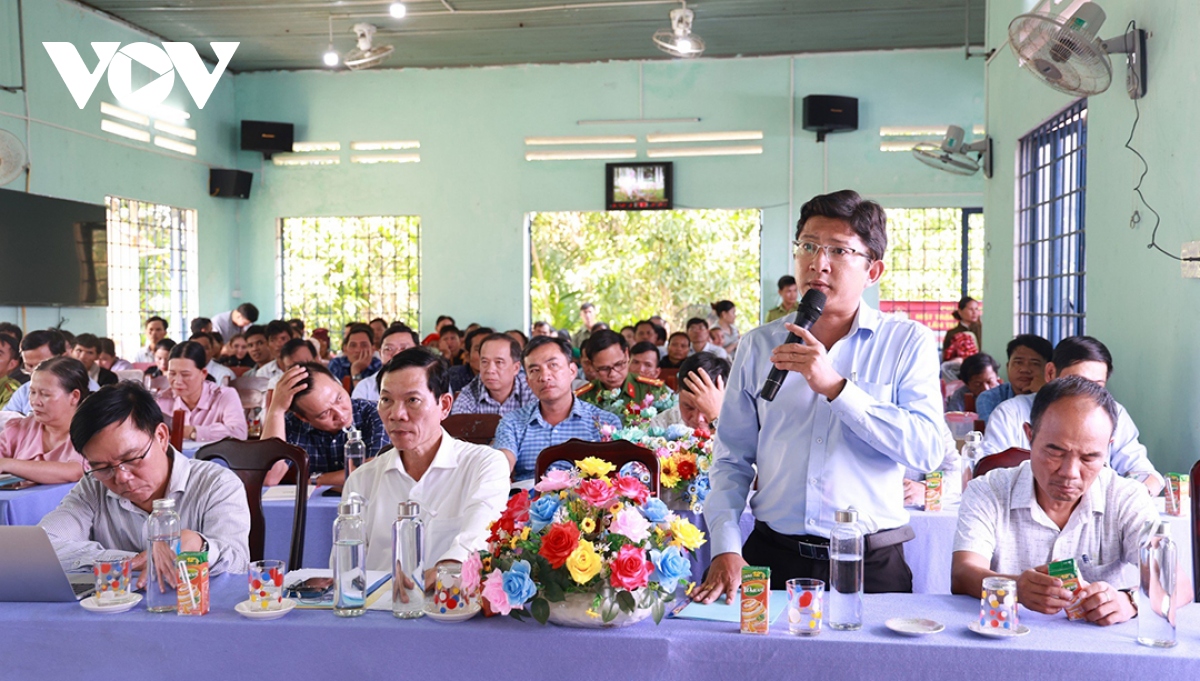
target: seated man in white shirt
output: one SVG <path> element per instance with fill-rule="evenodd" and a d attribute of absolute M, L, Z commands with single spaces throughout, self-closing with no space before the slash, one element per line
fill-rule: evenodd
<path fill-rule="evenodd" d="M 243 485 L 230 470 L 214 463 L 188 459 L 169 445 L 170 434 L 153 396 L 138 383 L 122 382 L 103 388 L 80 403 L 70 426 L 71 444 L 86 460 L 86 475 L 67 495 L 57 508 L 40 520 L 65 569 L 75 569 L 116 557 L 132 557 L 135 572 L 145 567 L 145 523 L 155 500 L 174 499 L 181 522 L 180 551 L 207 551 L 211 572 L 246 572 L 249 560 L 250 513 Z M 163 572 L 173 586 L 174 570 Z M 138 584 L 143 586 L 147 574 L 144 570 Z"/>
<path fill-rule="evenodd" d="M 268 379 L 280 377 L 285 369 L 279 365 L 279 357 L 284 345 L 292 339 L 291 327 L 281 320 L 273 320 L 264 327 L 263 334 L 266 344 L 266 351 L 272 360 L 263 363 L 259 361 L 259 357 L 254 357 L 253 349 L 258 339 L 251 337 L 251 333 L 256 327 L 252 327 L 246 333 L 247 344 L 252 348 L 251 355 L 259 364 L 254 371 L 254 375 Z"/>
<path fill-rule="evenodd" d="M 1089 336 L 1076 336 L 1062 339 L 1054 349 L 1052 360 L 1045 365 L 1045 378 L 1047 382 L 1063 376 L 1080 376 L 1105 387 L 1113 369 L 1112 356 L 1103 343 Z M 1164 488 L 1165 481 L 1148 459 L 1146 447 L 1138 441 L 1139 431 L 1124 408 L 1117 402 L 1116 424 L 1107 462 L 1118 475 L 1134 478 L 1144 483 L 1153 497 Z M 1034 394 L 1016 396 L 1003 402 L 992 412 L 981 446 L 981 457 L 1001 452 L 1013 447 L 1029 449 L 1030 443 L 1025 430 L 1034 400 Z"/>
<path fill-rule="evenodd" d="M 147 345 L 139 349 L 137 353 L 134 361 L 138 363 L 150 363 L 154 362 L 155 345 L 166 336 L 168 326 L 168 322 L 163 318 L 159 316 L 152 316 L 146 320 L 145 329 L 145 333 L 147 340 Z"/>
<path fill-rule="evenodd" d="M 383 364 L 387 364 L 394 356 L 405 350 L 420 346 L 418 334 L 410 328 L 402 323 L 395 323 L 384 331 L 379 350 L 380 359 Z M 355 399 L 359 399 L 377 403 L 379 398 L 378 375 L 379 371 L 368 375 L 355 386 L 351 396 Z"/>
<path fill-rule="evenodd" d="M 1054 615 L 1079 600 L 1088 621 L 1104 626 L 1126 621 L 1138 613 L 1130 590 L 1138 586 L 1139 536 L 1144 524 L 1159 517 L 1154 505 L 1139 483 L 1120 477 L 1104 464 L 1117 421 L 1117 405 L 1107 391 L 1095 382 L 1079 376 L 1066 376 L 1046 384 L 1036 395 L 1025 431 L 1031 442 L 1031 459 L 1016 467 L 998 469 L 970 482 L 962 497 L 952 560 L 952 593 L 978 596 L 983 578 L 999 575 L 1015 578 L 1019 603 L 1037 612 Z M 1048 563 L 1069 558 L 1076 559 L 1083 587 L 1073 594 L 1046 571 Z"/>
<path fill-rule="evenodd" d="M 691 344 L 689 355 L 701 352 L 709 352 L 722 359 L 730 361 L 729 353 L 722 347 L 712 343 L 708 324 L 704 319 L 696 317 L 688 320 L 686 327 L 686 332 Z"/>
<path fill-rule="evenodd" d="M 490 523 L 499 517 L 507 502 L 509 488 L 508 463 L 504 454 L 489 447 L 467 443 L 451 438 L 440 425 L 451 409 L 453 397 L 449 392 L 446 360 L 417 347 L 397 354 L 380 371 L 379 413 L 393 447 L 356 469 L 346 480 L 342 499 L 355 492 L 366 498 L 367 570 L 392 570 L 392 525 L 397 516 L 397 504 L 408 500 L 419 503 L 426 525 L 426 588 L 431 587 L 438 563 L 463 562 L 471 552 L 485 549 Z"/>

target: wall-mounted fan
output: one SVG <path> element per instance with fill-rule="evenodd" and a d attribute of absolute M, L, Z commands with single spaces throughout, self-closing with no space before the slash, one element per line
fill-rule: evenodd
<path fill-rule="evenodd" d="M 692 33 L 693 11 L 687 8 L 685 2 L 682 7 L 671 11 L 670 16 L 672 29 L 661 29 L 653 35 L 653 41 L 659 49 L 671 55 L 684 58 L 700 56 L 704 52 L 705 43 L 699 36 Z"/>
<path fill-rule="evenodd" d="M 372 46 L 373 37 L 377 29 L 374 25 L 367 23 L 354 24 L 353 29 L 357 37 L 357 47 L 349 51 L 344 57 L 342 61 L 345 66 L 352 70 L 359 70 L 372 68 L 380 64 L 395 51 L 392 45 Z"/>
<path fill-rule="evenodd" d="M 0 186 L 4 186 L 13 181 L 28 169 L 28 159 L 25 148 L 20 139 L 8 131 L 0 129 Z"/>
<path fill-rule="evenodd" d="M 991 161 L 991 138 L 987 137 L 968 144 L 964 143 L 965 130 L 956 126 L 949 126 L 941 144 L 935 144 L 927 142 L 916 144 L 911 152 L 916 159 L 927 165 L 945 172 L 966 176 L 973 175 L 983 167 L 985 177 L 990 178 L 992 174 Z"/>
<path fill-rule="evenodd" d="M 1037 11 L 1017 16 L 1009 25 L 1009 43 L 1021 66 L 1058 91 L 1077 96 L 1096 95 L 1108 89 L 1112 80 L 1112 65 L 1109 54 L 1127 54 L 1126 88 L 1131 99 L 1141 98 L 1146 93 L 1146 30 L 1134 28 L 1115 38 L 1101 40 L 1096 37 L 1106 17 L 1102 8 L 1094 2 L 1086 2 L 1070 15 L 1055 15 L 1047 11 Z"/>

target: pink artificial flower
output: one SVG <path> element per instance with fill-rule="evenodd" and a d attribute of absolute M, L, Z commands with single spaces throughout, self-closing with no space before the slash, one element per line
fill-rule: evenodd
<path fill-rule="evenodd" d="M 578 491 L 580 497 L 596 508 L 608 508 L 616 498 L 616 492 L 613 488 L 607 481 L 596 478 L 590 478 L 579 484 Z"/>
<path fill-rule="evenodd" d="M 489 603 L 493 611 L 500 615 L 508 615 L 513 608 L 509 603 L 507 595 L 503 587 L 503 576 L 501 570 L 496 569 L 489 574 L 483 584 L 483 596 Z"/>
<path fill-rule="evenodd" d="M 573 487 L 577 484 L 578 480 L 573 470 L 552 470 L 546 472 L 538 483 L 533 487 L 540 492 L 546 492 L 557 491 Z"/>
<path fill-rule="evenodd" d="M 478 552 L 471 552 L 463 563 L 461 569 L 461 585 L 462 591 L 470 597 L 477 593 L 481 583 L 482 563 Z"/>
<path fill-rule="evenodd" d="M 653 563 L 647 560 L 644 551 L 640 548 L 630 545 L 624 545 L 619 550 L 611 565 L 611 583 L 613 587 L 631 590 L 642 588 L 648 584 L 650 576 L 654 569 Z"/>
<path fill-rule="evenodd" d="M 631 476 L 617 476 L 613 482 L 613 486 L 617 494 L 631 500 L 640 505 L 646 502 L 649 496 L 649 490 L 640 480 Z"/>
<path fill-rule="evenodd" d="M 610 533 L 623 535 L 632 541 L 639 544 L 650 536 L 650 522 L 636 509 L 627 508 L 618 513 L 608 528 Z"/>

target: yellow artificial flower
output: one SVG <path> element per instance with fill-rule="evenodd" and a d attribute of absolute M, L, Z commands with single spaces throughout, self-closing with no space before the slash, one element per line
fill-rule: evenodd
<path fill-rule="evenodd" d="M 665 471 L 660 474 L 660 485 L 664 488 L 670 489 L 675 487 L 680 482 L 680 478 L 676 475 L 666 473 Z"/>
<path fill-rule="evenodd" d="M 585 517 L 580 523 L 580 528 L 585 534 L 589 534 L 595 531 L 596 527 L 596 524 L 594 519 L 590 517 Z"/>
<path fill-rule="evenodd" d="M 677 460 L 676 456 L 672 456 L 662 460 L 662 467 L 660 475 L 676 475 L 676 468 Z"/>
<path fill-rule="evenodd" d="M 696 584 L 695 582 L 688 582 L 685 592 L 685 595 L 690 596 L 695 588 Z"/>
<path fill-rule="evenodd" d="M 600 617 L 599 613 L 590 607 L 586 612 L 588 616 L 594 619 Z"/>
<path fill-rule="evenodd" d="M 607 461 L 594 457 L 587 457 L 582 460 L 576 462 L 581 473 L 586 477 L 591 477 L 602 478 L 616 469 L 615 465 Z"/>
<path fill-rule="evenodd" d="M 578 584 L 585 584 L 601 572 L 602 558 L 595 550 L 594 546 L 591 542 L 581 539 L 576 548 L 567 559 L 566 566 L 573 580 Z"/>
<path fill-rule="evenodd" d="M 527 526 L 522 529 L 520 536 L 520 541 L 527 541 L 530 533 L 531 527 Z"/>
<path fill-rule="evenodd" d="M 622 510 L 623 506 L 619 501 L 610 506 L 608 510 L 611 514 L 615 515 Z"/>
<path fill-rule="evenodd" d="M 710 458 L 706 456 L 707 457 L 697 457 L 697 468 L 702 472 L 707 472 L 710 466 Z"/>
<path fill-rule="evenodd" d="M 482 563 L 483 572 L 486 573 L 491 571 L 492 563 L 492 558 L 489 556 L 483 558 Z"/>
<path fill-rule="evenodd" d="M 694 550 L 698 548 L 706 542 L 704 535 L 698 528 L 689 521 L 685 519 L 677 517 L 670 522 L 670 529 L 674 537 L 671 545 L 680 545 L 690 550 Z"/>

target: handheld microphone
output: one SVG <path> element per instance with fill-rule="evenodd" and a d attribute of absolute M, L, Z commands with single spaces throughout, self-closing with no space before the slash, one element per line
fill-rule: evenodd
<path fill-rule="evenodd" d="M 817 289 L 811 289 L 803 295 L 792 323 L 806 330 L 810 329 L 822 314 L 826 299 L 826 295 Z M 765 401 L 773 401 L 776 395 L 788 373 L 787 371 L 773 366 L 761 390 L 760 395 Z M 803 344 L 803 340 L 792 331 L 785 342 L 787 344 L 799 343 Z"/>

